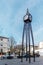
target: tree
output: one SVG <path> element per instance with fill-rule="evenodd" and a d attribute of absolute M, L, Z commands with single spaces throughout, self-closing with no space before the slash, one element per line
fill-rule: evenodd
<path fill-rule="evenodd" d="M 11 44 L 10 47 L 10 52 L 13 53 L 14 51 L 14 46 L 16 43 L 16 42 L 13 36 L 11 36 L 10 39 Z"/>

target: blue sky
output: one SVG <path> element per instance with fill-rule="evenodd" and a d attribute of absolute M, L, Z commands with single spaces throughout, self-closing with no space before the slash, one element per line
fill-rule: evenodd
<path fill-rule="evenodd" d="M 32 26 L 34 37 L 35 44 L 41 42 L 39 41 L 43 41 L 43 0 L 0 0 L 0 36 L 11 37 L 9 36 L 14 36 L 14 37 L 18 44 L 19 43 L 20 43 L 22 39 L 22 34 L 24 22 L 23 24 L 23 17 L 26 13 L 26 9 L 28 8 L 30 13 L 32 14 L 33 18 L 32 22 Z"/>

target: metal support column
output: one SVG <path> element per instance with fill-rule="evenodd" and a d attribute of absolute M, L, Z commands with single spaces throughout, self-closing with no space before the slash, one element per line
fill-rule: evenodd
<path fill-rule="evenodd" d="M 31 34 L 32 38 L 33 48 L 33 54 L 34 58 L 33 60 L 35 63 L 35 52 L 34 45 L 34 41 L 32 29 L 32 26 L 30 24 L 31 28 Z"/>
<path fill-rule="evenodd" d="M 30 28 L 28 31 L 28 36 L 29 34 L 28 38 L 29 36 L 29 64 L 31 62 L 30 53 Z M 28 27 L 29 27 L 29 26 L 28 25 Z"/>
<path fill-rule="evenodd" d="M 23 62 L 23 57 L 24 45 L 24 37 L 25 27 L 25 23 L 24 25 L 23 31 L 22 42 L 22 56 L 21 54 L 22 58 L 21 56 L 21 62 Z"/>
<path fill-rule="evenodd" d="M 27 60 L 27 26 L 26 28 L 26 62 Z"/>

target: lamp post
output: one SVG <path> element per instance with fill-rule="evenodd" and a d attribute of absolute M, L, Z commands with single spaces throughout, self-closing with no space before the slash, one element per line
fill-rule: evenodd
<path fill-rule="evenodd" d="M 21 61 L 23 61 L 23 50 L 24 40 L 24 36 L 26 33 L 26 62 L 27 60 L 27 44 L 28 42 L 27 41 L 29 40 L 29 64 L 31 62 L 30 55 L 30 39 L 31 41 L 30 37 L 30 33 L 31 35 L 33 47 L 33 51 L 34 61 L 35 63 L 35 59 L 34 48 L 34 41 L 32 29 L 31 23 L 32 21 L 32 16 L 29 12 L 27 8 L 27 13 L 26 14 L 23 18 L 24 24 L 23 32 L 22 41 L 22 56 Z"/>

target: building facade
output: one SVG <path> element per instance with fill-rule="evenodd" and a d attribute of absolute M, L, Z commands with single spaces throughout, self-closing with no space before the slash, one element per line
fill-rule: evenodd
<path fill-rule="evenodd" d="M 38 53 L 39 51 L 38 46 L 36 44 L 34 47 L 35 53 Z M 30 53 L 33 53 L 33 45 L 30 45 Z M 27 47 L 27 51 L 29 52 L 29 47 Z M 26 46 L 25 48 L 25 53 L 26 51 Z"/>
<path fill-rule="evenodd" d="M 43 42 L 40 42 L 39 45 L 39 52 L 40 56 L 43 56 Z"/>
<path fill-rule="evenodd" d="M 10 44 L 9 38 L 0 36 L 0 54 L 3 53 L 3 54 L 8 52 L 10 49 L 9 42 Z"/>

